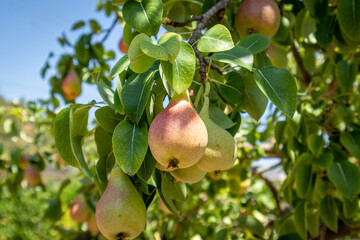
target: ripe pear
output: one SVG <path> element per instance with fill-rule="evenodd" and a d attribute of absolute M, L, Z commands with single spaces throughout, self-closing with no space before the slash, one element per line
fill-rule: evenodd
<path fill-rule="evenodd" d="M 62 81 L 62 89 L 67 100 L 72 101 L 73 101 L 77 98 L 76 97 L 80 95 L 81 91 L 81 81 L 77 74 L 75 70 L 71 70 Z"/>
<path fill-rule="evenodd" d="M 115 167 L 112 172 L 106 189 L 99 201 L 96 208 L 96 219 L 97 225 L 101 233 L 109 240 L 115 240 L 134 239 L 142 232 L 146 224 L 146 208 L 142 198 L 128 176 L 119 168 Z"/>
<path fill-rule="evenodd" d="M 86 202 L 86 200 L 83 194 L 79 194 L 73 203 L 70 208 L 70 215 L 73 220 L 79 223 L 81 223 L 85 221 L 89 217 L 90 211 L 90 210 Z"/>
<path fill-rule="evenodd" d="M 205 96 L 204 104 L 200 114 L 206 126 L 208 134 L 208 144 L 204 154 L 196 165 L 202 170 L 207 172 L 211 172 L 229 169 L 233 166 L 237 157 L 237 148 L 236 143 L 234 139 L 231 134 L 213 122 L 209 117 L 208 109 L 209 105 L 209 97 Z"/>
<path fill-rule="evenodd" d="M 162 165 L 157 162 L 156 163 L 155 167 L 160 170 L 163 171 L 168 172 L 170 172 L 174 169 L 170 169 L 165 166 Z"/>
<path fill-rule="evenodd" d="M 198 169 L 197 165 L 193 165 L 193 166 L 187 168 L 181 169 L 176 169 L 170 172 L 171 175 L 177 180 L 181 182 L 187 183 L 191 183 L 190 184 L 198 182 L 204 178 L 207 173 L 199 168 Z"/>
<path fill-rule="evenodd" d="M 93 233 L 98 233 L 99 231 L 96 221 L 94 212 L 91 212 L 87 220 L 86 220 L 88 228 L 89 231 Z"/>
<path fill-rule="evenodd" d="M 189 99 L 187 91 L 185 94 L 175 96 L 170 102 L 168 106 L 159 114 L 156 117 L 151 124 L 149 129 L 148 140 L 150 149 L 154 157 L 161 165 L 165 166 L 169 169 L 186 168 L 191 166 L 198 162 L 204 153 L 208 140 L 208 136 L 205 124 L 192 106 Z"/>
<path fill-rule="evenodd" d="M 120 51 L 125 54 L 127 54 L 129 49 L 129 46 L 125 43 L 123 38 L 122 37 L 119 43 L 119 47 L 118 45 Z"/>
<path fill-rule="evenodd" d="M 24 171 L 24 176 L 30 186 L 35 186 L 39 184 L 40 182 L 40 174 L 38 170 L 32 165 L 28 163 Z"/>
<path fill-rule="evenodd" d="M 20 169 L 25 170 L 27 165 L 28 165 L 30 157 L 32 157 L 28 154 L 23 154 L 21 157 L 20 161 L 18 165 Z"/>
<path fill-rule="evenodd" d="M 251 34 L 256 33 L 260 33 L 265 35 L 271 38 L 275 35 L 280 25 L 280 11 L 275 1 L 273 0 L 244 0 L 239 6 L 236 14 L 235 21 L 236 27 L 240 37 L 244 37 Z"/>

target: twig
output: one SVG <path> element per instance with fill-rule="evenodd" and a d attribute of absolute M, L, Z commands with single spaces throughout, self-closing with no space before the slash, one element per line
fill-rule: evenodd
<path fill-rule="evenodd" d="M 192 22 L 196 21 L 200 21 L 201 20 L 203 16 L 201 15 L 199 16 L 194 16 L 187 20 L 188 21 L 182 22 L 178 22 L 172 21 L 164 23 L 166 25 L 170 25 L 174 27 L 183 27 L 191 23 Z"/>
<path fill-rule="evenodd" d="M 205 13 L 203 14 L 201 19 L 189 40 L 189 44 L 192 45 L 193 48 L 197 58 L 199 59 L 199 72 L 201 76 L 203 84 L 205 82 L 206 78 L 206 65 L 204 64 L 208 64 L 205 59 L 203 55 L 199 52 L 195 44 L 200 37 L 201 35 L 201 31 L 216 20 L 218 17 L 222 18 L 223 14 L 221 10 L 225 9 L 228 4 L 231 0 L 221 0 L 211 8 Z M 216 66 L 214 65 L 210 67 L 214 68 Z M 219 14 L 219 16 L 215 17 L 216 14 Z M 215 68 L 216 71 L 221 70 Z"/>
<path fill-rule="evenodd" d="M 306 70 L 303 64 L 303 62 L 299 53 L 294 43 L 294 41 L 291 46 L 291 50 L 292 52 L 299 69 L 301 74 L 302 74 L 303 78 L 299 78 L 300 81 L 306 86 L 307 86 L 310 84 L 311 80 L 311 76 Z"/>
<path fill-rule="evenodd" d="M 115 26 L 119 18 L 120 17 L 116 17 L 109 29 L 107 30 L 105 35 L 101 41 L 101 43 L 102 45 L 109 36 L 111 32 Z"/>
<path fill-rule="evenodd" d="M 207 199 L 206 197 L 204 198 L 202 198 L 200 202 L 191 210 L 187 212 L 187 213 L 179 222 L 175 231 L 175 235 L 174 238 L 175 240 L 179 239 L 182 229 L 183 226 L 188 219 L 199 211 L 200 207 L 204 205 L 206 203 Z"/>
<path fill-rule="evenodd" d="M 262 174 L 266 172 L 270 171 L 282 165 L 282 161 L 280 161 L 280 162 L 274 165 L 269 167 L 257 172 L 254 173 L 256 174 Z"/>

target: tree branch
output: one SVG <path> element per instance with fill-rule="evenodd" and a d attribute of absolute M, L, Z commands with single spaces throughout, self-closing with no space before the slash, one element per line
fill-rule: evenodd
<path fill-rule="evenodd" d="M 297 64 L 300 72 L 303 77 L 298 79 L 306 86 L 308 86 L 310 83 L 312 79 L 311 75 L 307 72 L 303 64 L 303 62 L 299 53 L 294 43 L 294 41 L 291 46 L 291 50 Z"/>
<path fill-rule="evenodd" d="M 164 23 L 166 25 L 170 25 L 174 27 L 183 27 L 191 23 L 192 22 L 196 21 L 200 21 L 201 20 L 203 16 L 201 15 L 199 16 L 194 16 L 192 17 L 188 20 L 184 22 L 178 22 L 172 21 Z"/>
<path fill-rule="evenodd" d="M 192 45 L 193 48 L 197 58 L 199 59 L 199 72 L 201 76 L 203 83 L 205 82 L 206 78 L 206 67 L 209 63 L 204 57 L 198 50 L 195 44 L 200 37 L 201 35 L 201 31 L 204 29 L 218 18 L 223 19 L 222 18 L 223 16 L 223 12 L 222 10 L 226 8 L 226 7 L 230 1 L 231 0 L 221 0 L 211 8 L 205 13 L 203 14 L 201 19 L 189 40 L 189 44 Z M 219 72 L 220 68 L 219 70 L 215 65 L 211 65 L 211 67 Z M 219 12 L 219 17 L 214 16 L 218 14 Z"/>
<path fill-rule="evenodd" d="M 103 44 L 109 36 L 111 32 L 114 28 L 119 18 L 120 17 L 116 17 L 109 29 L 107 30 L 105 35 L 101 41 L 101 44 Z"/>

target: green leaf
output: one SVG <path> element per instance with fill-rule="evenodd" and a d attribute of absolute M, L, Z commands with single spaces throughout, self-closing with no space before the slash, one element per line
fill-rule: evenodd
<path fill-rule="evenodd" d="M 197 47 L 200 52 L 216 52 L 225 51 L 230 49 L 234 47 L 234 44 L 232 40 L 231 34 L 227 28 L 223 25 L 221 24 L 217 24 L 207 31 L 199 40 L 197 44 Z"/>
<path fill-rule="evenodd" d="M 90 26 L 92 30 L 93 33 L 99 33 L 97 32 L 101 31 L 101 27 L 96 20 L 92 19 L 90 21 L 89 19 Z"/>
<path fill-rule="evenodd" d="M 346 132 L 342 133 L 340 137 L 340 141 L 349 152 L 360 161 L 360 141 L 359 143 L 360 135 L 360 131 L 355 131 L 350 133 Z"/>
<path fill-rule="evenodd" d="M 108 78 L 110 80 L 112 79 L 123 71 L 124 71 L 126 67 L 130 64 L 130 61 L 128 55 L 124 55 L 114 66 L 111 70 L 110 74 Z"/>
<path fill-rule="evenodd" d="M 254 79 L 254 77 L 252 73 L 246 72 L 246 74 L 244 74 L 240 75 L 239 84 L 240 82 L 240 89 L 242 90 L 243 96 L 243 100 L 242 105 L 247 112 L 248 112 L 251 117 L 258 121 L 264 113 L 266 109 L 268 103 L 268 99 L 267 98 L 259 88 Z"/>
<path fill-rule="evenodd" d="M 155 169 L 156 161 L 152 154 L 151 155 L 151 151 L 148 149 L 144 160 L 140 168 L 137 173 L 138 177 L 141 179 L 146 182 L 151 176 Z"/>
<path fill-rule="evenodd" d="M 220 230 L 216 233 L 215 238 L 214 240 L 225 240 L 229 239 L 229 229 L 227 228 L 225 228 Z"/>
<path fill-rule="evenodd" d="M 101 80 L 97 82 L 97 85 L 99 93 L 102 98 L 107 104 L 110 107 L 114 109 L 114 92 L 106 83 Z"/>
<path fill-rule="evenodd" d="M 306 8 L 308 9 L 312 16 L 318 19 L 320 19 L 323 17 L 327 15 L 328 1 L 329 0 L 304 0 L 303 2 Z"/>
<path fill-rule="evenodd" d="M 240 227 L 242 227 L 248 230 L 254 234 L 258 236 L 263 237 L 265 231 L 264 227 L 261 222 L 254 217 L 250 216 L 241 216 L 239 219 L 239 223 Z"/>
<path fill-rule="evenodd" d="M 163 177 L 161 187 L 162 185 L 162 191 L 164 195 L 171 199 L 182 202 L 186 200 L 187 191 L 186 188 L 186 184 L 181 182 L 176 182 L 174 181 L 172 176 L 168 173 L 165 173 Z"/>
<path fill-rule="evenodd" d="M 104 130 L 104 128 L 100 125 L 98 125 L 95 130 L 94 137 L 98 153 L 100 157 L 104 156 L 108 156 L 112 151 L 112 138 L 110 134 Z"/>
<path fill-rule="evenodd" d="M 216 124 L 221 127 L 225 129 L 228 129 L 234 126 L 235 124 L 223 111 L 216 107 L 209 107 L 209 118 Z"/>
<path fill-rule="evenodd" d="M 353 201 L 352 199 L 352 201 L 345 198 L 341 201 L 343 201 L 343 209 L 344 217 L 349 219 L 355 217 L 359 211 L 359 200 L 355 198 Z"/>
<path fill-rule="evenodd" d="M 148 145 L 148 131 L 147 127 L 146 122 L 142 121 L 137 125 L 133 124 L 129 119 L 125 119 L 116 127 L 114 131 L 112 140 L 113 144 L 113 149 L 116 161 L 122 170 L 127 174 L 131 176 L 135 175 L 142 163 L 145 157 L 147 151 Z"/>
<path fill-rule="evenodd" d="M 320 220 L 319 211 L 318 209 L 309 209 L 306 216 L 307 218 L 307 224 L 308 230 L 311 236 L 314 238 L 318 237 L 319 235 Z"/>
<path fill-rule="evenodd" d="M 80 166 L 80 170 L 89 180 L 94 181 L 94 177 L 92 173 L 88 167 L 83 154 L 82 147 L 83 139 L 87 132 L 88 112 L 93 105 L 76 106 L 76 105 L 71 108 L 69 116 L 70 134 L 70 140 L 71 148 L 74 154 L 74 155 Z"/>
<path fill-rule="evenodd" d="M 111 171 L 115 163 L 114 155 L 112 154 L 110 155 L 105 155 L 101 156 L 99 160 L 96 163 L 96 181 L 97 187 L 100 191 L 101 195 L 104 192 L 107 186 L 108 182 L 107 176 Z"/>
<path fill-rule="evenodd" d="M 122 115 L 125 115 L 124 107 L 119 95 L 118 91 L 117 89 L 114 93 L 114 107 L 116 111 Z"/>
<path fill-rule="evenodd" d="M 254 59 L 252 52 L 240 46 L 235 46 L 229 50 L 215 53 L 209 57 L 206 58 L 208 59 L 226 63 L 233 64 L 243 67 L 251 71 Z"/>
<path fill-rule="evenodd" d="M 324 142 L 323 138 L 315 133 L 309 135 L 307 139 L 308 146 L 310 150 L 313 154 L 318 155 L 322 149 L 323 147 Z"/>
<path fill-rule="evenodd" d="M 294 233 L 289 233 L 291 234 L 282 235 L 282 236 L 277 239 L 279 240 L 301 240 L 301 238 L 298 234 Z"/>
<path fill-rule="evenodd" d="M 227 82 L 226 84 L 224 83 L 220 83 L 219 82 L 218 87 L 223 97 L 229 102 L 235 105 L 236 104 L 241 104 L 243 101 L 243 93 L 235 87 L 231 85 Z"/>
<path fill-rule="evenodd" d="M 71 148 L 70 139 L 70 127 L 69 120 L 71 107 L 67 107 L 63 109 L 57 114 L 57 115 L 54 121 L 54 134 L 55 144 L 58 151 L 63 160 L 70 165 L 74 167 L 80 167 L 80 166 L 73 153 Z"/>
<path fill-rule="evenodd" d="M 143 52 L 150 57 L 164 61 L 169 61 L 172 63 L 176 58 L 181 48 L 181 36 L 175 33 L 166 33 L 159 38 L 158 44 L 155 44 L 150 41 L 147 41 L 141 42 L 140 47 Z"/>
<path fill-rule="evenodd" d="M 360 0 L 341 0 L 338 2 L 337 11 L 337 15 L 341 30 L 346 36 L 347 37 L 353 41 L 360 41 L 360 10 L 359 12 L 360 6 Z"/>
<path fill-rule="evenodd" d="M 312 187 L 313 178 L 312 167 L 311 163 L 312 156 L 307 153 L 303 153 L 297 161 L 295 176 L 296 188 L 296 190 L 298 194 L 301 198 L 305 198 L 310 192 Z"/>
<path fill-rule="evenodd" d="M 262 68 L 255 71 L 254 75 L 256 83 L 266 96 L 283 112 L 290 117 L 294 115 L 296 109 L 297 101 L 297 88 L 295 80 L 291 73 L 285 69 L 279 69 L 272 66 L 267 66 Z"/>
<path fill-rule="evenodd" d="M 326 225 L 328 228 L 335 232 L 339 231 L 338 230 L 338 222 L 337 207 L 334 198 L 330 196 L 327 196 L 321 200 L 320 205 L 320 216 L 322 220 Z"/>
<path fill-rule="evenodd" d="M 315 34 L 317 41 L 317 42 L 321 47 L 325 48 L 332 42 L 333 38 L 333 34 L 336 21 L 336 16 L 334 15 L 330 16 L 327 16 L 320 19 L 317 30 Z"/>
<path fill-rule="evenodd" d="M 84 26 L 85 26 L 85 22 L 81 20 L 82 21 L 75 22 L 72 27 L 71 30 L 75 30 L 80 28 Z"/>
<path fill-rule="evenodd" d="M 133 35 L 131 27 L 127 24 L 125 23 L 123 30 L 123 39 L 125 44 L 129 46 L 130 46 L 131 43 L 134 36 Z"/>
<path fill-rule="evenodd" d="M 356 165 L 346 161 L 341 161 L 339 162 L 335 162 L 330 165 L 327 170 L 327 173 L 330 180 L 335 186 L 340 193 L 347 198 L 351 200 L 355 198 L 359 192 L 360 186 L 360 173 L 359 169 Z"/>
<path fill-rule="evenodd" d="M 347 61 L 341 60 L 343 61 L 338 62 L 336 66 L 336 78 L 339 83 L 341 89 L 343 93 L 351 92 L 353 88 L 353 85 L 356 79 L 357 71 L 357 66 L 355 62 L 351 61 Z"/>
<path fill-rule="evenodd" d="M 175 60 L 172 64 L 168 62 L 161 61 L 161 65 L 162 71 L 171 87 L 179 94 L 185 92 L 190 86 L 194 77 L 195 72 L 196 62 L 195 54 L 191 46 L 182 40 L 180 52 Z"/>
<path fill-rule="evenodd" d="M 252 34 L 245 37 L 239 40 L 236 44 L 236 46 L 241 46 L 252 52 L 254 54 L 261 52 L 267 49 L 269 46 L 271 42 L 271 39 L 268 37 L 262 34 L 256 33 L 257 34 Z"/>
<path fill-rule="evenodd" d="M 127 1 L 122 10 L 123 16 L 126 23 L 137 31 L 151 36 L 151 35 L 155 36 L 158 32 L 162 21 L 163 10 L 162 1 L 160 0 L 142 0 L 141 2 L 133 1 Z"/>
<path fill-rule="evenodd" d="M 321 167 L 326 168 L 332 163 L 334 159 L 334 155 L 328 150 L 326 150 L 318 157 L 313 157 L 311 160 L 311 162 L 313 165 Z"/>
<path fill-rule="evenodd" d="M 132 122 L 138 124 L 141 118 L 146 107 L 146 104 L 150 95 L 150 90 L 152 85 L 155 72 L 150 70 L 144 73 L 136 75 L 135 74 L 130 77 L 124 85 L 121 96 L 126 114 L 130 118 Z"/>
<path fill-rule="evenodd" d="M 151 42 L 152 40 L 145 34 L 141 33 L 136 36 L 132 41 L 130 46 L 129 47 L 128 54 L 130 61 L 130 69 L 137 73 L 142 73 L 147 71 L 154 63 L 156 59 L 153 58 L 148 56 L 141 50 L 140 45 L 144 42 Z"/>
<path fill-rule="evenodd" d="M 95 115 L 97 120 L 102 127 L 107 131 L 111 133 L 112 133 L 119 122 L 123 120 L 123 117 L 120 115 L 115 113 L 115 112 L 116 111 L 108 106 L 104 106 L 106 107 L 102 107 L 95 111 Z"/>
<path fill-rule="evenodd" d="M 294 216 L 296 224 L 295 226 L 297 231 L 301 237 L 301 238 L 306 240 L 307 238 L 307 223 L 306 210 L 307 212 L 305 201 L 303 200 L 297 204 L 294 212 Z"/>

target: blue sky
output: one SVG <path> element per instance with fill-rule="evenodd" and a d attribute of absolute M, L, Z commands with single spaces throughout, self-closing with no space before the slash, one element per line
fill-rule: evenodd
<path fill-rule="evenodd" d="M 98 20 L 101 26 L 106 29 L 111 25 L 113 19 L 105 16 L 103 12 L 96 12 L 95 8 L 97 0 L 63 0 L 59 1 L 39 0 L 11 0 L 9 1 L 2 1 L 0 9 L 0 91 L 0 95 L 7 100 L 19 99 L 23 98 L 27 100 L 46 99 L 49 97 L 50 89 L 48 78 L 44 80 L 40 77 L 40 72 L 50 51 L 53 51 L 55 55 L 52 59 L 51 66 L 54 67 L 59 55 L 62 53 L 72 51 L 68 48 L 63 48 L 58 44 L 57 39 L 64 32 L 72 43 L 76 40 L 79 35 L 78 31 L 74 32 L 70 31 L 73 23 L 79 20 L 88 20 L 92 18 Z M 118 24 L 105 43 L 105 48 L 115 50 L 116 60 L 121 56 L 117 46 L 118 42 L 122 35 L 122 28 Z M 77 102 L 86 103 L 94 99 L 101 100 L 94 86 L 83 84 L 83 92 L 77 100 Z M 47 77 L 51 76 L 48 72 Z"/>

